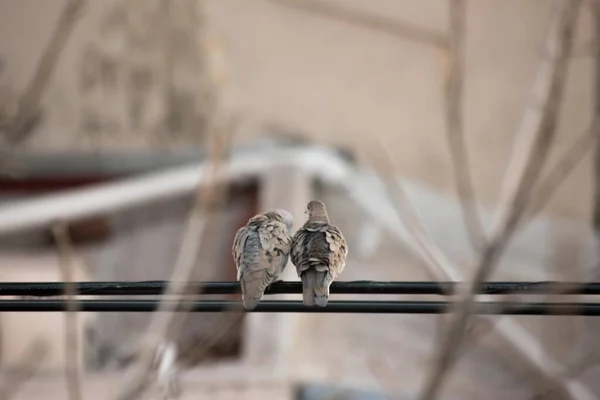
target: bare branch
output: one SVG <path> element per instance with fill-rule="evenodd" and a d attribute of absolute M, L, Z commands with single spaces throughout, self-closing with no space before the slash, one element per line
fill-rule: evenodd
<path fill-rule="evenodd" d="M 409 234 L 408 244 L 412 251 L 419 255 L 427 265 L 425 271 L 432 281 L 447 280 L 460 281 L 461 277 L 457 273 L 455 268 L 439 248 L 430 238 L 416 209 L 410 200 L 402 183 L 396 179 L 396 168 L 393 156 L 390 151 L 390 147 L 383 143 L 382 139 L 378 138 L 379 147 L 384 157 L 372 155 L 371 160 L 379 171 L 381 176 L 385 176 L 386 171 L 391 174 L 393 178 L 393 182 L 389 182 L 386 186 L 390 198 L 402 222 Z M 447 316 L 441 313 L 437 318 L 437 334 L 442 335 L 444 326 Z M 387 167 L 383 167 L 380 162 L 384 161 Z"/>
<path fill-rule="evenodd" d="M 73 30 L 84 5 L 84 0 L 67 0 L 65 5 L 61 13 L 45 50 L 39 62 L 32 80 L 27 87 L 21 101 L 23 107 L 30 107 L 37 108 L 41 97 L 47 86 L 57 64 L 61 54 Z"/>
<path fill-rule="evenodd" d="M 245 315 L 245 310 L 241 307 L 230 306 L 233 312 L 225 314 L 221 314 L 221 320 L 214 323 L 208 333 L 200 342 L 192 343 L 193 344 L 184 350 L 186 351 L 182 355 L 188 365 L 196 365 L 202 362 L 208 354 L 208 350 L 221 339 L 227 335 L 231 330 L 241 319 Z"/>
<path fill-rule="evenodd" d="M 582 160 L 587 152 L 591 151 L 593 143 L 597 140 L 600 135 L 600 121 L 599 116 L 596 116 L 591 126 L 579 136 L 569 149 L 565 151 L 546 176 L 534 189 L 536 193 L 530 203 L 518 226 L 517 231 L 526 227 L 541 211 L 554 194 L 556 190 Z M 495 321 L 476 333 L 476 337 L 470 337 L 470 343 L 473 344 L 473 340 L 478 339 L 495 329 L 501 319 L 496 319 Z M 558 291 L 553 295 L 560 295 L 565 293 Z M 569 374 L 568 377 L 575 376 L 575 374 Z"/>
<path fill-rule="evenodd" d="M 411 203 L 401 182 L 396 180 L 390 183 L 388 188 L 394 205 L 409 235 L 408 245 L 410 249 L 423 258 L 426 266 L 435 280 L 451 280 L 460 282 L 464 280 L 456 265 L 451 262 L 430 239 L 427 234 L 416 210 Z M 483 316 L 477 316 L 477 323 L 470 324 L 467 329 L 470 336 L 472 332 L 478 337 L 495 330 L 504 337 L 535 369 L 541 378 L 547 381 L 556 381 L 560 376 L 561 366 L 555 361 L 547 358 L 543 360 L 539 357 L 539 345 L 533 341 L 532 336 L 510 317 L 505 317 L 500 319 Z M 390 146 L 380 142 L 382 152 L 376 155 L 372 154 L 370 160 L 383 177 L 389 173 L 394 174 L 395 166 L 389 150 Z M 576 380 L 558 383 L 571 393 L 583 393 L 583 395 L 574 395 L 573 398 L 586 399 L 587 390 L 582 383 Z M 387 168 L 382 167 L 381 162 L 386 162 Z M 442 324 L 443 319 L 438 319 L 438 326 Z M 483 325 L 484 329 L 480 329 Z"/>
<path fill-rule="evenodd" d="M 475 250 L 481 250 L 485 242 L 485 235 L 477 208 L 477 203 L 470 173 L 468 155 L 465 142 L 462 111 L 463 95 L 464 65 L 465 17 L 466 9 L 465 0 L 451 0 L 449 24 L 450 28 L 449 67 L 445 88 L 447 141 L 452 158 L 452 163 L 455 181 L 467 232 L 472 245 Z"/>
<path fill-rule="evenodd" d="M 386 186 L 390 192 L 390 197 L 402 222 L 410 234 L 408 245 L 432 267 L 435 271 L 429 277 L 433 280 L 443 280 L 448 276 L 455 281 L 459 281 L 458 277 L 454 274 L 445 257 L 438 247 L 434 245 L 427 232 L 420 218 L 416 209 L 408 197 L 404 186 L 392 175 L 393 182 Z M 395 171 L 394 161 L 388 146 L 378 137 L 381 150 L 384 157 L 372 158 L 372 161 L 376 163 L 376 168 L 381 172 L 385 170 L 376 162 L 384 161 L 388 166 L 389 171 Z"/>
<path fill-rule="evenodd" d="M 600 355 L 597 348 L 589 349 L 583 357 L 575 362 L 566 370 L 564 376 L 568 378 L 580 375 L 584 373 L 593 366 L 597 366 L 600 361 Z"/>
<path fill-rule="evenodd" d="M 600 2 L 597 0 L 589 3 L 589 6 L 592 10 L 592 14 L 594 17 L 595 27 L 594 50 L 595 72 L 595 88 L 594 109 L 593 111 L 596 119 L 600 119 Z M 596 182 L 594 204 L 593 226 L 597 235 L 600 235 L 600 140 L 596 142 L 595 166 Z"/>
<path fill-rule="evenodd" d="M 78 319 L 77 315 L 78 307 L 76 299 L 76 290 L 73 284 L 75 280 L 73 274 L 73 262 L 75 253 L 67 228 L 64 224 L 55 224 L 52 229 L 53 234 L 56 240 L 62 277 L 65 284 L 64 294 L 66 298 L 67 306 L 67 311 L 65 317 L 65 351 L 66 357 L 65 374 L 69 396 L 70 400 L 79 400 L 83 399 L 79 361 L 80 348 L 79 350 Z"/>
<path fill-rule="evenodd" d="M 522 228 L 536 216 L 553 196 L 555 192 L 569 175 L 583 160 L 586 153 L 592 149 L 595 141 L 597 141 L 600 134 L 600 115 L 597 115 L 589 128 L 586 129 L 569 148 L 564 153 L 547 174 L 545 178 L 540 180 L 539 184 L 535 188 L 535 194 L 528 207 L 526 216 L 524 215 L 518 228 Z"/>
<path fill-rule="evenodd" d="M 198 190 L 194 204 L 189 217 L 187 228 L 184 234 L 172 276 L 168 287 L 164 294 L 163 299 L 150 324 L 142 352 L 139 358 L 137 368 L 128 370 L 125 383 L 121 388 L 116 398 L 120 400 L 133 400 L 142 394 L 148 382 L 148 376 L 153 367 L 156 350 L 156 346 L 163 341 L 172 320 L 175 316 L 173 307 L 166 299 L 175 295 L 178 301 L 182 299 L 184 291 L 180 284 L 187 282 L 194 268 L 205 228 L 206 222 L 205 208 L 207 204 L 213 204 L 215 191 L 213 187 L 214 179 L 217 173 L 218 164 L 214 158 L 211 162 L 211 169 L 210 178 L 205 190 Z"/>
<path fill-rule="evenodd" d="M 208 210 L 215 209 L 225 192 L 224 185 L 217 185 L 217 178 L 221 172 L 223 161 L 227 156 L 230 144 L 230 131 L 219 115 L 218 101 L 214 95 L 214 102 L 210 104 L 208 113 L 212 119 L 209 125 L 208 146 L 209 156 L 207 185 L 197 188 L 194 198 L 194 203 L 189 216 L 188 223 L 181 242 L 180 249 L 168 287 L 158 308 L 142 341 L 143 347 L 138 359 L 138 363 L 128 370 L 123 384 L 115 398 L 119 400 L 132 400 L 141 396 L 149 382 L 149 375 L 153 368 L 158 345 L 167 342 L 166 335 L 175 336 L 184 315 L 180 314 L 181 318 L 175 319 L 175 312 L 186 313 L 190 310 L 180 307 L 176 308 L 167 302 L 170 296 L 175 297 L 176 303 L 180 302 L 184 295 L 183 285 L 189 281 L 197 261 L 200 245 L 204 239 L 208 219 L 207 214 Z M 207 81 L 204 90 L 210 90 L 217 95 L 224 85 L 224 71 L 210 64 L 213 59 L 211 44 L 206 38 L 206 31 L 202 30 L 201 35 L 202 40 L 201 45 L 207 67 Z M 204 268 L 196 278 L 202 281 L 207 280 L 208 273 Z M 199 29 L 204 29 L 202 21 L 198 21 Z M 202 15 L 203 10 L 199 9 L 197 15 Z"/>
<path fill-rule="evenodd" d="M 501 204 L 492 232 L 492 238 L 480 256 L 467 293 L 463 294 L 450 326 L 448 334 L 438 346 L 435 364 L 425 382 L 422 399 L 431 400 L 436 398 L 443 384 L 446 373 L 455 360 L 454 355 L 464 335 L 476 290 L 494 269 L 514 232 L 529 200 L 531 189 L 543 164 L 555 133 L 556 123 L 574 30 L 579 1 L 555 0 L 554 5 L 554 18 L 547 40 L 546 56 L 543 60 L 534 85 L 531 104 L 526 112 L 516 144 L 512 163 L 509 165 L 502 189 Z"/>
<path fill-rule="evenodd" d="M 442 34 L 422 28 L 394 19 L 370 14 L 352 8 L 334 6 L 323 0 L 268 0 L 274 3 L 308 13 L 330 18 L 350 24 L 385 33 L 404 40 L 409 40 L 438 48 L 446 49 L 448 46 L 448 41 Z"/>
<path fill-rule="evenodd" d="M 46 89 L 63 50 L 77 22 L 84 4 L 84 0 L 67 0 L 38 64 L 35 72 L 20 100 L 16 114 L 11 117 L 9 121 L 5 121 L 4 136 L 3 140 L 7 148 L 3 149 L 0 155 L 0 163 L 5 158 L 15 145 L 25 140 L 40 117 L 40 104 L 41 98 Z"/>

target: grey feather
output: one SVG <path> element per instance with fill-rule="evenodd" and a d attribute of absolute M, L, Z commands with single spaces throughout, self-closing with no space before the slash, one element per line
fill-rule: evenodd
<path fill-rule="evenodd" d="M 295 234 L 292 240 L 292 246 L 290 256 L 303 285 L 303 303 L 308 306 L 318 305 L 322 307 L 326 306 L 329 295 L 329 288 L 331 284 L 343 270 L 348 252 L 347 243 L 339 228 L 330 224 L 325 206 L 321 201 L 312 200 L 307 207 L 309 217 L 307 221 Z"/>
<path fill-rule="evenodd" d="M 250 219 L 247 224 L 239 229 L 236 233 L 232 248 L 232 253 L 237 269 L 237 278 L 240 282 L 244 307 L 248 310 L 254 309 L 260 301 L 267 287 L 278 279 L 283 272 L 288 262 L 291 245 L 291 230 L 293 226 L 293 219 L 290 213 L 284 210 L 276 210 L 256 215 Z"/>

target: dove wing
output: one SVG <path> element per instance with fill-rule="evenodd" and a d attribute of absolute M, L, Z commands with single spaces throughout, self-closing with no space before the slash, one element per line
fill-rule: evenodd
<path fill-rule="evenodd" d="M 277 276 L 282 272 L 288 262 L 292 239 L 284 224 L 275 220 L 268 220 L 258 226 L 258 235 L 262 251 L 259 263 L 259 269 L 266 269 L 270 275 Z"/>
<path fill-rule="evenodd" d="M 232 253 L 237 266 L 237 278 L 241 285 L 243 302 L 246 309 L 252 309 L 257 306 L 267 286 L 273 282 L 284 270 L 288 260 L 291 243 L 291 238 L 285 224 L 262 215 L 258 215 L 250 220 L 248 224 L 237 231 L 232 249 Z"/>
<path fill-rule="evenodd" d="M 326 235 L 327 225 L 311 223 L 307 223 L 294 234 L 292 253 L 291 251 L 292 262 L 296 267 L 298 275 L 312 267 L 322 270 L 325 266 L 327 269 L 330 263 L 329 246 L 326 240 Z"/>
<path fill-rule="evenodd" d="M 236 263 L 238 271 L 238 281 L 245 269 L 250 269 L 253 271 L 265 270 L 271 275 L 279 275 L 287 263 L 291 245 L 291 238 L 284 224 L 278 221 L 265 218 L 252 219 L 249 224 L 239 229 L 236 233 L 232 249 L 232 254 Z"/>
<path fill-rule="evenodd" d="M 329 247 L 329 272 L 334 278 L 342 272 L 345 266 L 345 262 L 348 252 L 348 247 L 345 239 L 339 228 L 330 224 L 325 232 L 326 241 Z"/>
<path fill-rule="evenodd" d="M 290 255 L 292 262 L 296 268 L 298 276 L 300 276 L 301 272 L 309 268 L 308 259 L 308 253 L 309 231 L 302 227 L 295 234 L 293 238 L 291 251 Z"/>
<path fill-rule="evenodd" d="M 246 242 L 251 233 L 249 226 L 244 226 L 239 228 L 234 238 L 232 249 L 232 255 L 234 259 L 236 265 L 237 271 L 237 279 L 239 280 L 241 276 L 242 271 L 245 265 L 243 262 L 245 248 Z"/>
<path fill-rule="evenodd" d="M 291 254 L 292 262 L 296 267 L 298 275 L 311 267 L 315 267 L 318 270 L 323 270 L 324 265 L 328 271 L 334 277 L 341 273 L 345 265 L 345 261 L 348 251 L 347 243 L 342 233 L 336 226 L 330 225 L 322 225 L 318 226 L 314 224 L 300 228 L 294 236 Z"/>

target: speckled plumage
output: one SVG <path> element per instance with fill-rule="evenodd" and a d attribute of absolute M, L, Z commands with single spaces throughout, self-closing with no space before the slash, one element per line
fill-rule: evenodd
<path fill-rule="evenodd" d="M 237 267 L 237 278 L 241 285 L 244 307 L 249 310 L 254 309 L 259 303 L 266 288 L 277 280 L 287 265 L 292 241 L 291 232 L 293 225 L 293 218 L 290 213 L 284 210 L 275 210 L 256 215 L 250 219 L 247 224 L 239 229 L 235 236 L 232 248 L 232 254 Z"/>
<path fill-rule="evenodd" d="M 292 241 L 291 259 L 303 284 L 303 303 L 308 306 L 326 306 L 329 295 L 329 286 L 343 270 L 348 252 L 348 247 L 345 239 L 339 228 L 330 224 L 324 203 L 314 200 L 307 205 L 308 220 L 295 234 Z"/>

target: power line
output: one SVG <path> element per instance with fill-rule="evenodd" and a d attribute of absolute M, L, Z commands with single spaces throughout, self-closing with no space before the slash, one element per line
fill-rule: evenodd
<path fill-rule="evenodd" d="M 453 303 L 449 302 L 389 301 L 330 301 L 326 307 L 308 307 L 303 305 L 301 301 L 262 301 L 253 312 L 314 313 L 357 313 L 380 314 L 439 314 L 448 312 Z M 499 302 L 477 302 L 474 307 L 475 314 L 498 315 L 567 315 L 600 316 L 600 303 L 521 303 Z M 160 300 L 77 300 L 78 311 L 87 312 L 154 312 L 160 304 Z M 67 302 L 60 300 L 0 300 L 0 312 L 66 312 Z M 175 306 L 179 305 L 194 312 L 225 312 L 238 311 L 242 309 L 241 302 L 233 301 L 198 301 L 170 302 Z"/>
<path fill-rule="evenodd" d="M 368 294 L 391 295 L 452 295 L 458 284 L 454 282 L 401 281 L 339 281 L 331 283 L 330 292 L 334 294 Z M 536 282 L 489 282 L 482 285 L 477 293 L 490 295 L 509 294 L 563 294 L 600 295 L 600 282 L 572 282 L 538 281 Z M 96 296 L 113 295 L 159 295 L 163 293 L 169 283 L 168 281 L 143 281 L 139 282 L 75 282 L 75 292 L 79 295 L 92 295 Z M 27 296 L 42 297 L 63 295 L 65 285 L 61 282 L 11 282 L 9 283 L 0 283 L 0 296 Z M 183 293 L 194 294 L 231 294 L 240 293 L 240 287 L 238 282 L 189 282 L 182 285 Z M 268 289 L 265 294 L 302 294 L 301 282 L 276 282 Z"/>

